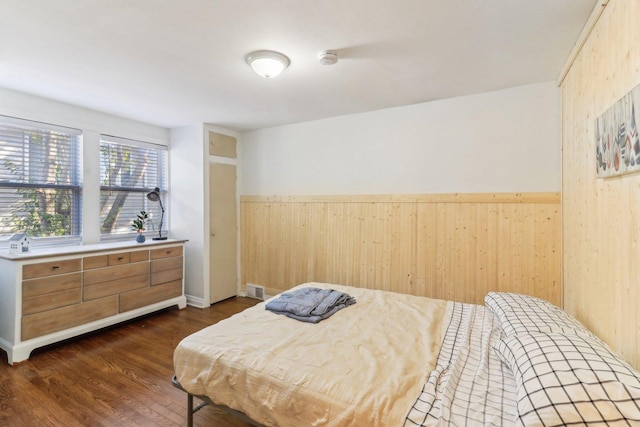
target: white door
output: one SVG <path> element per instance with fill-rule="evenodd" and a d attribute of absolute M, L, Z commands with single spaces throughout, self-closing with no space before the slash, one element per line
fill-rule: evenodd
<path fill-rule="evenodd" d="M 238 278 L 237 273 L 237 231 L 236 182 L 236 165 L 217 163 L 210 163 L 209 177 L 210 181 L 210 195 L 209 199 L 210 209 L 210 303 L 214 303 L 237 295 Z"/>

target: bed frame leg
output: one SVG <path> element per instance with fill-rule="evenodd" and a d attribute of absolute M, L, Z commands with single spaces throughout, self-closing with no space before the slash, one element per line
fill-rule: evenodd
<path fill-rule="evenodd" d="M 193 427 L 193 395 L 189 393 L 187 393 L 187 427 Z"/>

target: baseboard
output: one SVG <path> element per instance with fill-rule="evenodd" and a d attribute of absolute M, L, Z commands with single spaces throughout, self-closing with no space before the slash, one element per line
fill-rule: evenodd
<path fill-rule="evenodd" d="M 189 295 L 185 295 L 187 300 L 187 305 L 190 306 L 198 308 L 205 308 L 209 306 L 210 305 L 206 304 L 203 298 L 193 296 Z"/>
<path fill-rule="evenodd" d="M 239 290 L 237 296 L 242 297 L 252 298 L 253 299 L 252 297 L 248 296 L 247 292 L 243 290 Z M 264 299 L 265 301 L 273 297 L 273 295 L 270 295 L 265 293 L 264 295 Z"/>

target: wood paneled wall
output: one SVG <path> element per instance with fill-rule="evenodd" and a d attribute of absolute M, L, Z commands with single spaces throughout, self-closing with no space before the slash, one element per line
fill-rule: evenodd
<path fill-rule="evenodd" d="M 241 197 L 241 240 L 242 284 L 251 283 L 265 286 L 271 296 L 301 283 L 312 281 L 335 283 L 482 304 L 485 294 L 491 290 L 509 291 L 535 295 L 561 306 L 560 194 L 556 193 L 527 193 L 523 194 L 470 194 L 391 196 L 343 196 Z"/>
<path fill-rule="evenodd" d="M 563 176 L 562 197 L 563 207 L 564 293 L 565 309 L 584 323 L 638 369 L 640 367 L 640 244 L 640 173 L 605 179 L 596 179 L 595 138 L 595 119 L 640 83 L 640 0 L 610 0 L 570 69 L 562 84 L 563 125 Z"/>

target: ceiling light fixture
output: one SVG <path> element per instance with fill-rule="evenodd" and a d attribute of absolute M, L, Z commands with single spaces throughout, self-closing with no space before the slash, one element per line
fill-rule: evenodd
<path fill-rule="evenodd" d="M 289 66 L 290 62 L 288 57 L 278 52 L 265 50 L 257 51 L 251 53 L 246 56 L 246 61 L 257 74 L 263 77 L 268 78 L 277 77 L 283 70 Z"/>

